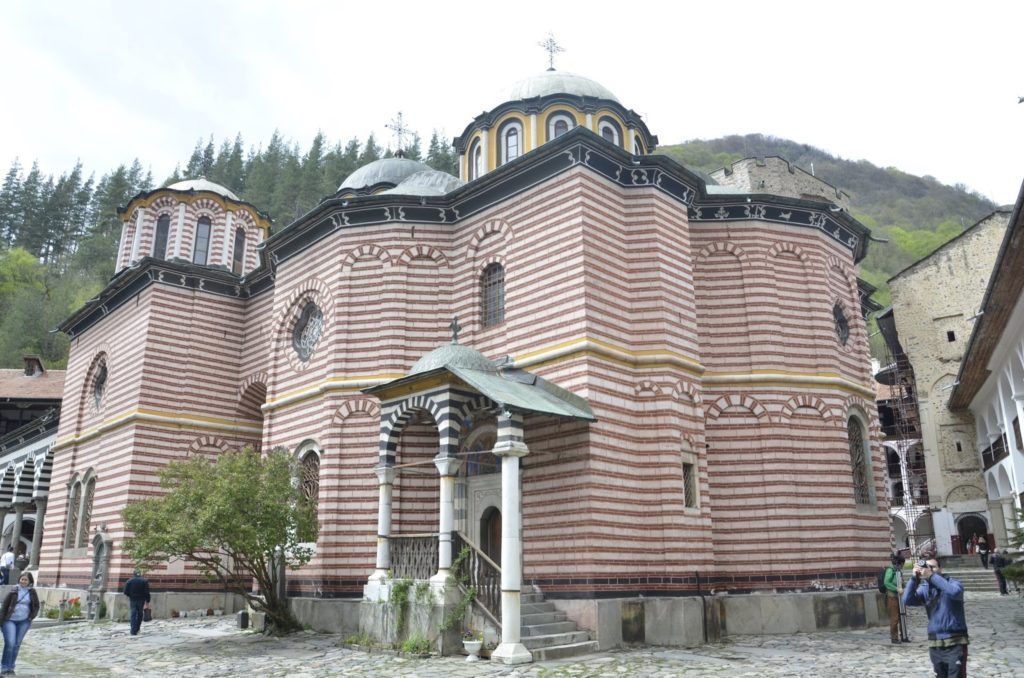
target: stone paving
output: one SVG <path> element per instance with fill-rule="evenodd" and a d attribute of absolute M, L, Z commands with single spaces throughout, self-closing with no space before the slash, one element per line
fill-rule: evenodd
<path fill-rule="evenodd" d="M 782 636 L 736 636 L 721 644 L 688 649 L 648 648 L 603 652 L 570 659 L 512 667 L 486 662 L 468 663 L 461 657 L 414 659 L 343 649 L 339 637 L 307 632 L 276 639 L 233 627 L 231 618 L 160 620 L 144 624 L 141 636 L 130 638 L 126 623 L 72 624 L 31 629 L 24 641 L 16 670 L 19 676 L 116 676 L 132 674 L 203 676 L 395 676 L 461 678 L 475 676 L 567 677 L 670 676 L 832 676 L 852 674 L 870 676 L 926 676 L 931 674 L 924 637 L 926 622 L 922 609 L 912 607 L 909 622 L 913 643 L 896 646 L 890 645 L 887 628 Z M 1024 676 L 1024 599 L 968 591 L 966 604 L 971 638 L 968 667 L 970 676 Z"/>

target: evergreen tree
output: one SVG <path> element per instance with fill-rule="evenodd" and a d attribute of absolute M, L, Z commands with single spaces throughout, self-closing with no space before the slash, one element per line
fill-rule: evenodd
<path fill-rule="evenodd" d="M 371 133 L 368 138 L 362 152 L 359 157 L 357 163 L 359 167 L 363 166 L 381 158 L 381 150 L 376 142 L 373 134 Z"/>
<path fill-rule="evenodd" d="M 428 152 L 424 163 L 434 169 L 458 176 L 457 159 L 453 146 L 448 142 L 444 140 L 443 134 L 434 129 L 428 147 Z"/>
<path fill-rule="evenodd" d="M 297 198 L 300 214 L 312 209 L 325 194 L 322 190 L 323 178 L 326 161 L 325 147 L 326 141 L 322 132 L 318 132 L 314 138 L 308 151 L 302 161 Z"/>
<path fill-rule="evenodd" d="M 10 247 L 16 237 L 18 228 L 22 220 L 21 205 L 21 166 L 19 160 L 15 158 L 0 188 L 0 247 Z"/>
<path fill-rule="evenodd" d="M 422 153 L 421 149 L 422 141 L 420 135 L 417 133 L 413 133 L 412 141 L 408 145 L 403 151 L 405 157 L 412 160 L 421 161 L 422 159 Z"/>

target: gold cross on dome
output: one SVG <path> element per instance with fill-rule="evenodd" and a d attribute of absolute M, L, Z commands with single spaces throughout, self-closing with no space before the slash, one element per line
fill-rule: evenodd
<path fill-rule="evenodd" d="M 409 129 L 405 124 L 402 113 L 400 110 L 394 119 L 389 123 L 385 127 L 393 132 L 397 146 L 396 155 L 400 155 L 404 152 L 405 142 L 405 138 L 410 134 Z"/>
<path fill-rule="evenodd" d="M 548 71 L 554 71 L 555 69 L 553 64 L 555 55 L 565 51 L 555 40 L 552 33 L 549 32 L 548 37 L 543 41 L 537 44 L 540 46 L 548 53 L 549 63 Z"/>

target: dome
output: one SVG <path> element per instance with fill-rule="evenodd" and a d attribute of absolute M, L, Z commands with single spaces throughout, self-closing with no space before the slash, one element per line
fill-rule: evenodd
<path fill-rule="evenodd" d="M 497 374 L 498 370 L 494 363 L 481 353 L 467 346 L 453 343 L 449 343 L 436 348 L 418 360 L 410 370 L 409 376 L 430 371 L 444 367 L 453 367 L 493 373 Z"/>
<path fill-rule="evenodd" d="M 232 191 L 221 185 L 210 181 L 204 177 L 201 178 L 182 181 L 170 185 L 165 188 L 181 191 L 208 191 L 239 202 L 239 199 Z"/>
<path fill-rule="evenodd" d="M 541 74 L 519 81 L 512 87 L 508 97 L 508 101 L 558 94 L 566 94 L 592 97 L 611 100 L 619 103 L 615 95 L 603 86 L 589 78 L 565 72 L 553 71 L 547 71 Z"/>
<path fill-rule="evenodd" d="M 339 191 L 346 189 L 357 190 L 383 183 L 388 183 L 396 186 L 412 174 L 430 169 L 427 165 L 414 160 L 397 157 L 378 159 L 357 169 L 348 176 L 339 187 Z"/>
<path fill-rule="evenodd" d="M 410 175 L 399 183 L 395 188 L 384 191 L 382 193 L 419 196 L 442 196 L 459 187 L 464 183 L 456 177 L 445 172 L 432 169 L 427 169 Z"/>

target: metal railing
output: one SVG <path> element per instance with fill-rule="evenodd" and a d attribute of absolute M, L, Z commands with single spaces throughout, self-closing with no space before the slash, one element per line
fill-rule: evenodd
<path fill-rule="evenodd" d="M 389 538 L 389 544 L 393 577 L 397 579 L 428 580 L 438 571 L 438 539 L 436 534 L 417 534 L 415 535 L 394 535 Z"/>
<path fill-rule="evenodd" d="M 501 622 L 501 569 L 477 545 L 458 532 L 453 532 L 453 557 L 457 558 L 464 549 L 468 549 L 466 558 L 462 560 L 457 572 L 453 573 L 462 588 L 473 587 L 476 592 L 474 602 L 480 610 L 500 628 Z"/>

